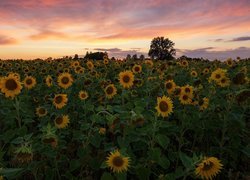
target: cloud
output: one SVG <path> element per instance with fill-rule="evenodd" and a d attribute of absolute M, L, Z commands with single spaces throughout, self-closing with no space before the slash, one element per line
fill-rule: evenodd
<path fill-rule="evenodd" d="M 67 39 L 68 37 L 69 36 L 65 34 L 60 32 L 45 30 L 42 31 L 36 34 L 30 35 L 29 38 L 33 40 L 42 40 L 50 38 L 53 39 Z"/>
<path fill-rule="evenodd" d="M 2 36 L 0 34 L 0 45 L 11 45 L 19 43 L 18 42 L 16 39 L 8 37 Z"/>
<path fill-rule="evenodd" d="M 109 56 L 112 57 L 112 56 L 120 58 L 126 57 L 128 53 L 129 54 L 132 55 L 137 54 L 139 57 L 142 53 L 145 57 L 146 56 L 148 55 L 144 52 L 140 52 L 138 49 L 140 48 L 137 48 L 133 50 L 125 50 L 118 48 L 96 48 L 93 50 L 97 51 L 101 51 L 108 52 Z"/>
<path fill-rule="evenodd" d="M 250 36 L 244 36 L 242 37 L 238 37 L 231 40 L 230 39 L 231 42 L 238 41 L 249 41 L 250 40 Z"/>
<path fill-rule="evenodd" d="M 194 58 L 202 58 L 200 57 L 206 58 L 211 60 L 215 59 L 219 59 L 223 60 L 232 57 L 230 58 L 235 58 L 239 56 L 239 57 L 244 58 L 249 58 L 250 56 L 250 48 L 248 47 L 239 47 L 234 49 L 218 50 L 217 51 L 215 47 L 208 47 L 204 48 L 196 49 L 192 50 L 184 49 L 179 49 L 178 48 L 177 53 L 179 56 L 184 55 Z"/>

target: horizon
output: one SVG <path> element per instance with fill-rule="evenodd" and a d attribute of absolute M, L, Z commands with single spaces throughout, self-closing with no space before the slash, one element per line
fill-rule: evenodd
<path fill-rule="evenodd" d="M 223 60 L 230 58 L 234 59 L 237 57 L 246 58 L 250 58 L 250 1 L 244 0 L 236 2 L 231 0 L 227 1 L 199 1 L 195 0 L 189 1 L 169 0 L 165 1 L 161 0 L 133 1 L 120 1 L 110 0 L 106 1 L 98 0 L 94 2 L 75 0 L 41 0 L 37 1 L 25 0 L 14 1 L 2 0 L 0 2 L 0 59 L 34 59 L 38 58 L 45 59 L 49 57 L 55 58 L 59 58 L 64 56 L 85 55 L 87 51 L 98 52 L 96 51 L 108 52 L 109 57 L 125 58 L 127 54 L 142 54 L 146 57 L 149 49 L 151 40 L 155 37 L 162 36 L 169 39 L 175 43 L 174 47 L 177 51 L 176 58 L 185 55 L 192 58 L 218 59 Z"/>

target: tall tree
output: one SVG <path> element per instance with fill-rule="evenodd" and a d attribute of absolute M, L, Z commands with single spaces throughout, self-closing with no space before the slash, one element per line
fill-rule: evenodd
<path fill-rule="evenodd" d="M 176 50 L 174 48 L 175 43 L 174 43 L 170 40 L 168 38 L 160 37 L 155 37 L 151 42 L 150 49 L 148 53 L 148 54 L 152 59 L 165 60 L 169 60 L 174 58 L 172 57 L 176 54 Z"/>

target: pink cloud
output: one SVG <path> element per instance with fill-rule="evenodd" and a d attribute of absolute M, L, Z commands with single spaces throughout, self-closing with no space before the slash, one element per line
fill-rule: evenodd
<path fill-rule="evenodd" d="M 16 39 L 10 37 L 2 36 L 0 34 L 0 45 L 11 45 L 19 43 L 18 42 Z"/>

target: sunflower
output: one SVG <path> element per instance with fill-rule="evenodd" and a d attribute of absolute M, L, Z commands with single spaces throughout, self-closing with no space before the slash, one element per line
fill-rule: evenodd
<path fill-rule="evenodd" d="M 89 97 L 87 92 L 85 91 L 80 91 L 78 95 L 81 100 L 85 100 Z"/>
<path fill-rule="evenodd" d="M 219 162 L 221 161 L 216 158 L 217 157 L 205 157 L 198 165 L 198 166 L 195 170 L 195 174 L 203 179 L 213 179 L 221 170 L 223 165 Z"/>
<path fill-rule="evenodd" d="M 36 83 L 36 79 L 34 77 L 30 76 L 26 76 L 23 82 L 25 87 L 28 89 L 33 89 L 31 88 L 35 87 Z"/>
<path fill-rule="evenodd" d="M 192 77 L 197 77 L 198 73 L 194 70 L 192 71 L 190 72 L 192 73 L 190 73 Z"/>
<path fill-rule="evenodd" d="M 69 116 L 67 115 L 64 115 L 56 117 L 54 121 L 55 125 L 58 129 L 61 129 L 67 127 L 69 123 Z"/>
<path fill-rule="evenodd" d="M 99 134 L 104 135 L 106 132 L 106 128 L 102 128 L 104 127 L 100 128 L 99 129 Z"/>
<path fill-rule="evenodd" d="M 175 90 L 176 86 L 175 82 L 172 80 L 168 80 L 165 82 L 165 86 L 167 90 L 168 94 L 172 94 Z"/>
<path fill-rule="evenodd" d="M 130 161 L 129 157 L 126 157 L 122 156 L 118 150 L 114 151 L 116 152 L 111 152 L 107 158 L 106 163 L 111 170 L 116 173 L 116 172 L 119 173 L 125 171 L 127 171 L 129 166 Z"/>
<path fill-rule="evenodd" d="M 104 58 L 103 62 L 106 66 L 109 62 L 110 61 L 106 58 Z"/>
<path fill-rule="evenodd" d="M 130 71 L 122 71 L 124 72 L 120 72 L 119 75 L 119 80 L 121 85 L 125 88 L 129 88 L 133 86 L 134 76 L 132 72 Z"/>
<path fill-rule="evenodd" d="M 179 99 L 182 105 L 183 103 L 184 105 L 187 104 L 192 104 L 192 94 L 181 93 L 179 97 Z"/>
<path fill-rule="evenodd" d="M 224 76 L 225 78 L 226 72 L 226 70 L 219 68 L 218 68 L 214 71 L 213 71 L 209 79 L 210 82 L 212 80 L 218 83 Z"/>
<path fill-rule="evenodd" d="M 132 69 L 133 73 L 137 73 L 135 74 L 140 73 L 142 72 L 142 67 L 139 65 L 134 65 Z"/>
<path fill-rule="evenodd" d="M 36 114 L 38 117 L 42 117 L 47 115 L 47 110 L 46 109 L 42 107 L 38 107 L 37 109 L 36 107 Z"/>
<path fill-rule="evenodd" d="M 209 68 L 204 68 L 202 72 L 205 74 L 208 74 L 209 72 Z"/>
<path fill-rule="evenodd" d="M 150 67 L 154 67 L 152 66 L 154 65 L 152 60 L 145 60 L 144 63 Z"/>
<path fill-rule="evenodd" d="M 188 65 L 188 61 L 186 60 L 182 60 L 181 63 L 182 68 L 183 67 L 187 67 Z"/>
<path fill-rule="evenodd" d="M 15 159 L 20 163 L 28 163 L 33 160 L 33 154 L 32 150 L 31 145 L 25 144 L 26 145 L 22 145 L 16 149 L 15 154 Z"/>
<path fill-rule="evenodd" d="M 227 77 L 222 77 L 219 82 L 217 82 L 218 85 L 222 87 L 226 87 L 230 85 L 230 79 Z"/>
<path fill-rule="evenodd" d="M 224 62 L 230 67 L 234 66 L 233 65 L 233 62 L 231 58 L 228 59 Z"/>
<path fill-rule="evenodd" d="M 181 90 L 183 94 L 185 94 L 192 95 L 193 93 L 193 88 L 194 90 L 193 86 L 188 85 L 184 85 L 186 86 L 181 87 Z"/>
<path fill-rule="evenodd" d="M 1 92 L 5 94 L 5 97 L 9 97 L 13 98 L 17 95 L 21 93 L 22 86 L 20 82 L 18 80 L 15 75 L 11 74 L 10 74 L 6 77 L 1 78 L 0 84 L 0 88 Z"/>
<path fill-rule="evenodd" d="M 84 72 L 84 68 L 80 66 L 76 66 L 74 69 L 75 73 L 80 74 L 82 74 Z"/>
<path fill-rule="evenodd" d="M 200 111 L 201 110 L 202 111 L 208 108 L 209 103 L 209 99 L 205 97 L 206 98 L 201 99 L 198 103 Z"/>
<path fill-rule="evenodd" d="M 49 75 L 48 75 L 45 80 L 46 85 L 49 87 L 50 87 L 54 84 L 53 83 L 52 84 L 53 80 L 51 76 Z"/>
<path fill-rule="evenodd" d="M 158 116 L 166 117 L 173 112 L 173 104 L 172 100 L 168 97 L 166 97 L 165 95 L 162 97 L 158 97 L 157 100 L 157 106 L 154 108 L 157 110 L 158 114 Z"/>
<path fill-rule="evenodd" d="M 88 69 L 93 70 L 94 66 L 94 65 L 91 61 L 87 61 L 86 66 L 87 64 Z"/>
<path fill-rule="evenodd" d="M 59 109 L 60 109 L 65 106 L 68 101 L 67 94 L 59 94 L 55 95 L 55 96 L 53 100 L 53 103 L 56 108 Z"/>
<path fill-rule="evenodd" d="M 65 89 L 69 88 L 72 84 L 73 83 L 73 79 L 70 73 L 63 73 L 59 75 L 57 81 L 59 86 Z"/>
<path fill-rule="evenodd" d="M 109 84 L 104 90 L 106 97 L 109 99 L 113 98 L 113 96 L 117 94 L 117 90 L 115 86 L 113 85 L 115 84 Z"/>

